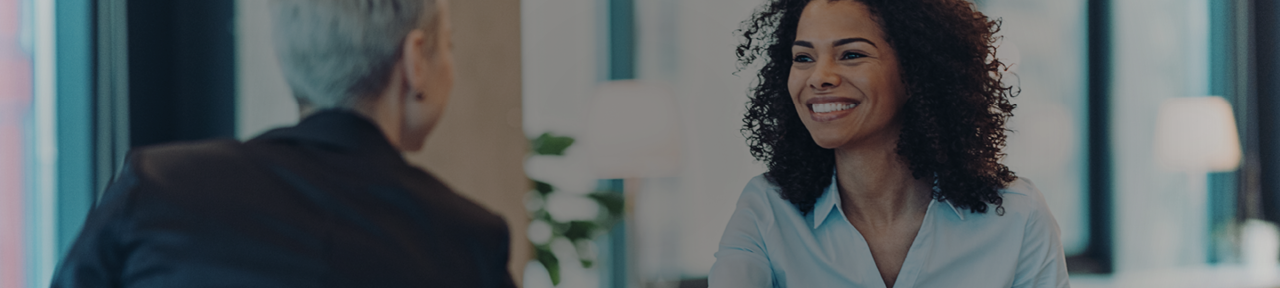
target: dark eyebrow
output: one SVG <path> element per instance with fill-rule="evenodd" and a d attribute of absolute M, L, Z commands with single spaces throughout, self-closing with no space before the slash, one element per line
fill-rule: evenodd
<path fill-rule="evenodd" d="M 871 45 L 878 48 L 878 46 L 873 42 L 867 39 L 863 38 L 845 38 L 833 42 L 833 47 L 836 47 L 856 42 L 863 42 Z M 798 46 L 810 48 L 814 48 L 814 46 L 811 42 L 799 40 L 793 42 L 793 46 Z"/>
<path fill-rule="evenodd" d="M 877 48 L 879 47 L 873 42 L 867 39 L 863 38 L 846 38 L 844 39 L 837 40 L 833 42 L 833 46 L 837 47 L 840 46 L 856 42 L 864 42 L 873 46 Z"/>

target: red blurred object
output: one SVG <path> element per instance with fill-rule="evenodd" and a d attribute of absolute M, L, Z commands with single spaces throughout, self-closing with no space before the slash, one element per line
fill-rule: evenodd
<path fill-rule="evenodd" d="M 24 141 L 23 124 L 29 113 L 32 94 L 32 70 L 30 58 L 21 48 L 19 40 L 22 21 L 20 0 L 0 0 L 0 287 L 25 287 L 25 273 L 24 264 L 26 257 L 24 250 L 24 164 L 23 149 Z"/>

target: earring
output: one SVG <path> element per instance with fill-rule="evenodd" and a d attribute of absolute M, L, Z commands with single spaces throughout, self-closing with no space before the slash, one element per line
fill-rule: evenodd
<path fill-rule="evenodd" d="M 425 99 L 424 93 L 420 90 L 416 89 L 410 85 L 408 79 L 402 83 L 404 91 L 408 92 L 415 100 L 420 101 Z"/>
<path fill-rule="evenodd" d="M 411 97 L 418 101 L 424 100 L 425 98 L 424 93 L 418 90 L 414 89 L 410 87 L 406 87 L 406 90 Z"/>

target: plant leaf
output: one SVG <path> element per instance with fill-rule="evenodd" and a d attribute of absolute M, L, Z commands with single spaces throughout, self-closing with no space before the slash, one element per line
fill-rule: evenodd
<path fill-rule="evenodd" d="M 539 192 L 544 198 L 548 194 L 554 191 L 554 186 L 542 181 L 530 179 L 530 180 L 535 191 Z"/>
<path fill-rule="evenodd" d="M 558 260 L 554 254 L 550 250 L 548 246 L 540 246 L 542 245 L 536 247 L 536 258 L 547 270 L 554 286 L 560 284 L 560 269 Z"/>
<path fill-rule="evenodd" d="M 592 221 L 571 221 L 567 230 L 563 233 L 564 237 L 572 241 L 583 240 L 590 241 L 595 231 L 599 228 L 598 224 Z"/>
<path fill-rule="evenodd" d="M 624 212 L 625 199 L 623 193 L 608 191 L 599 191 L 586 195 L 607 209 L 610 218 L 621 218 Z"/>
<path fill-rule="evenodd" d="M 575 139 L 567 136 L 557 136 L 547 132 L 531 140 L 531 144 L 532 152 L 536 155 L 563 155 L 564 151 L 575 142 Z"/>

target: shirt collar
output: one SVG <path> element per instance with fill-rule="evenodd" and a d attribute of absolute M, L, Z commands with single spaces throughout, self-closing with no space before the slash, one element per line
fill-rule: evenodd
<path fill-rule="evenodd" d="M 824 221 L 828 217 L 832 210 L 836 210 L 839 204 L 839 200 L 835 175 L 833 172 L 830 183 L 827 188 L 825 188 L 821 196 L 816 201 L 813 210 L 814 221 L 813 228 L 817 229 Z"/>
<path fill-rule="evenodd" d="M 814 218 L 813 224 L 813 228 L 817 229 L 831 213 L 833 211 L 837 211 L 841 210 L 835 172 L 834 171 L 830 183 L 824 190 L 822 194 L 816 201 L 812 210 Z M 964 213 L 949 201 L 945 202 L 958 217 L 963 221 L 965 217 Z M 930 202 L 938 202 L 935 198 Z M 844 217 L 842 213 L 841 217 Z"/>

